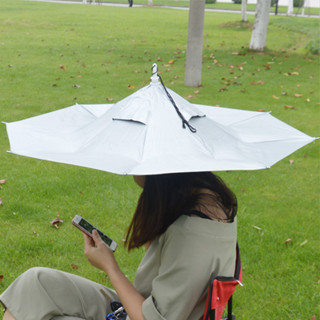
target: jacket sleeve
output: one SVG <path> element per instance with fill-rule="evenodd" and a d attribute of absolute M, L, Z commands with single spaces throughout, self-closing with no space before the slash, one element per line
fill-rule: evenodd
<path fill-rule="evenodd" d="M 152 282 L 152 291 L 150 295 L 143 304 L 143 313 L 146 320 L 163 320 L 167 319 L 174 320 L 182 320 L 187 319 L 196 306 L 205 298 L 208 282 L 214 266 L 219 261 L 214 261 L 211 254 L 207 254 L 208 246 L 212 249 L 211 244 L 207 244 L 208 238 L 203 238 L 198 234 L 193 234 L 190 229 L 186 235 L 186 231 L 174 226 L 165 235 L 162 239 L 161 260 L 159 272 Z"/>

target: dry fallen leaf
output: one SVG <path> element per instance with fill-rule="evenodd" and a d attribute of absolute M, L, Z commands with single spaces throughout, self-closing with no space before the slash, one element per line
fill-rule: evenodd
<path fill-rule="evenodd" d="M 2 205 L 2 199 L 0 197 L 0 205 Z"/>
<path fill-rule="evenodd" d="M 304 95 L 300 94 L 294 94 L 295 97 L 302 97 Z"/>
<path fill-rule="evenodd" d="M 168 62 L 169 64 L 173 64 L 174 62 L 174 60 L 169 60 Z"/>
<path fill-rule="evenodd" d="M 65 70 L 68 68 L 65 66 L 60 66 L 60 69 Z"/>
<path fill-rule="evenodd" d="M 293 240 L 290 238 L 289 238 L 285 240 L 285 244 L 287 244 Z"/>
<path fill-rule="evenodd" d="M 272 98 L 277 100 L 280 99 L 280 98 L 274 95 L 272 95 Z"/>
<path fill-rule="evenodd" d="M 266 69 L 267 70 L 269 70 L 271 67 L 272 66 L 268 63 L 263 65 Z"/>
<path fill-rule="evenodd" d="M 294 162 L 294 160 L 290 159 L 289 162 L 289 164 L 293 164 Z"/>
<path fill-rule="evenodd" d="M 253 226 L 253 228 L 259 231 L 260 231 L 262 230 L 263 229 L 257 226 Z"/>
<path fill-rule="evenodd" d="M 115 99 L 112 98 L 107 98 L 107 101 L 111 102 Z"/>
<path fill-rule="evenodd" d="M 251 82 L 251 85 L 263 85 L 266 83 L 264 81 L 260 80 L 256 82 Z"/>
<path fill-rule="evenodd" d="M 134 89 L 134 85 L 128 85 L 129 90 L 130 89 Z"/>
<path fill-rule="evenodd" d="M 78 84 L 76 84 L 72 87 L 80 88 L 81 86 Z"/>
<path fill-rule="evenodd" d="M 62 221 L 60 218 L 56 218 L 50 222 L 51 225 L 57 227 L 55 228 L 59 229 L 59 223 L 63 223 L 63 219 Z"/>
<path fill-rule="evenodd" d="M 71 264 L 72 269 L 79 269 L 79 266 L 74 264 Z"/>
<path fill-rule="evenodd" d="M 2 281 L 4 277 L 4 275 L 0 274 L 0 281 Z"/>
<path fill-rule="evenodd" d="M 287 109 L 297 109 L 293 106 L 289 105 L 285 105 L 284 108 Z"/>
<path fill-rule="evenodd" d="M 6 182 L 6 180 L 5 179 L 1 179 L 0 182 L 0 184 L 5 184 Z"/>

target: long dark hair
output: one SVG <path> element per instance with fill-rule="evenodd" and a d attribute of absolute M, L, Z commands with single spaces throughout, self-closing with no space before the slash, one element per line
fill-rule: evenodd
<path fill-rule="evenodd" d="M 183 214 L 187 214 L 193 209 L 202 205 L 204 193 L 200 190 L 209 190 L 210 194 L 206 193 L 219 210 L 220 214 L 216 219 L 226 222 L 232 222 L 236 214 L 237 204 L 236 196 L 232 192 L 219 177 L 210 172 L 198 172 L 196 173 L 181 173 L 154 175 L 146 176 L 143 190 L 138 201 L 136 210 L 127 232 L 126 241 L 126 245 L 129 250 L 139 247 L 153 240 L 160 235 L 178 218 Z M 225 216 L 221 219 L 221 212 Z"/>

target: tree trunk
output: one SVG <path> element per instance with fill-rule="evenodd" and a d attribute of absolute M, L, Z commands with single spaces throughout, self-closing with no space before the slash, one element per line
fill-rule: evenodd
<path fill-rule="evenodd" d="M 188 35 L 186 57 L 185 85 L 190 86 L 199 86 L 201 83 L 202 54 L 203 40 L 204 20 L 205 4 L 205 0 L 190 0 L 189 15 L 188 31 Z"/>
<path fill-rule="evenodd" d="M 148 6 L 153 6 L 153 0 L 148 0 Z"/>
<path fill-rule="evenodd" d="M 288 0 L 288 8 L 287 15 L 292 15 L 293 13 L 293 4 L 294 0 Z"/>
<path fill-rule="evenodd" d="M 268 26 L 270 9 L 271 5 L 271 0 L 258 0 L 257 2 L 255 19 L 253 29 L 250 43 L 249 47 L 251 50 L 262 51 L 265 49 L 266 43 L 267 30 Z"/>
<path fill-rule="evenodd" d="M 243 22 L 247 22 L 247 16 L 246 12 L 247 0 L 243 0 L 241 1 L 242 15 L 242 20 Z"/>
<path fill-rule="evenodd" d="M 278 15 L 278 4 L 279 0 L 276 0 L 275 7 L 275 15 Z"/>

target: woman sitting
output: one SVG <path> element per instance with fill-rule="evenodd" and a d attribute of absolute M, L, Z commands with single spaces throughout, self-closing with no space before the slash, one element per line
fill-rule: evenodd
<path fill-rule="evenodd" d="M 145 246 L 146 253 L 138 268 L 133 286 L 121 271 L 110 248 L 101 239 L 96 231 L 92 237 L 84 235 L 86 257 L 93 266 L 102 270 L 108 275 L 114 290 L 84 278 L 57 270 L 39 267 L 30 269 L 17 278 L 0 297 L 1 302 L 6 310 L 3 320 L 46 320 L 50 319 L 61 320 L 83 319 L 98 320 L 106 319 L 106 315 L 111 312 L 110 302 L 106 295 L 122 303 L 128 315 L 127 319 L 136 320 L 140 319 L 151 320 L 199 320 L 204 311 L 208 282 L 211 275 L 234 276 L 236 253 L 237 230 L 235 217 L 237 206 L 236 198 L 220 178 L 209 172 L 183 173 L 143 176 L 134 176 L 135 182 L 143 188 L 135 213 L 129 227 L 126 239 L 126 244 L 129 250 Z"/>

